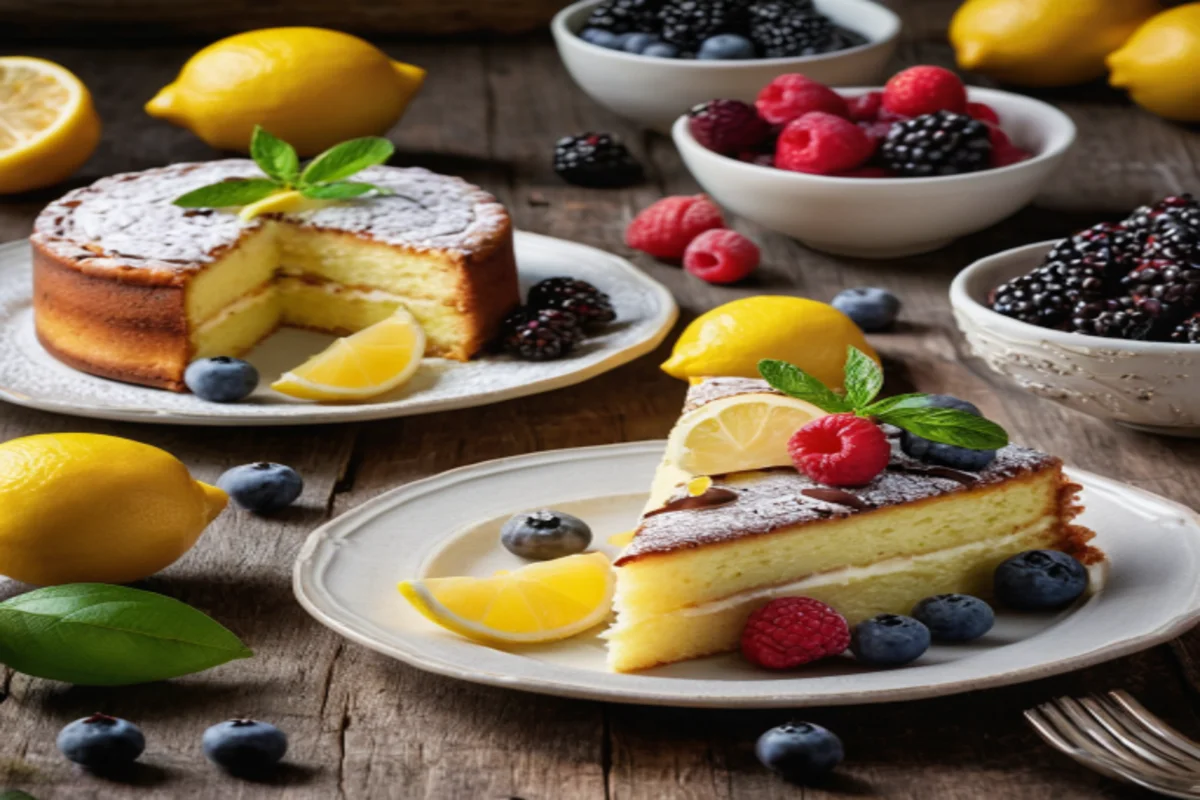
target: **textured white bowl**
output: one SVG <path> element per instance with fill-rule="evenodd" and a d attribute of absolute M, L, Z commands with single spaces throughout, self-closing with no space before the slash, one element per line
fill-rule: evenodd
<path fill-rule="evenodd" d="M 969 88 L 969 99 L 994 107 L 1013 142 L 1035 154 L 1031 159 L 1006 167 L 953 176 L 921 178 L 845 178 L 807 174 L 754 165 L 715 153 L 700 145 L 689 133 L 686 116 L 679 117 L 673 128 L 673 138 L 686 166 L 705 191 L 724 207 L 764 227 L 789 235 L 816 249 L 832 253 L 867 258 L 891 258 L 935 250 L 964 235 L 986 228 L 1017 211 L 1032 199 L 1061 162 L 1075 138 L 1076 129 L 1070 118 L 1049 104 L 1025 96 L 996 90 Z M 879 88 L 855 87 L 838 91 L 853 97 Z"/>
<path fill-rule="evenodd" d="M 789 58 L 719 61 L 703 61 L 649 57 L 601 48 L 577 37 L 592 9 L 602 0 L 580 0 L 557 13 L 551 25 L 558 51 L 569 73 L 587 95 L 616 113 L 649 129 L 669 134 L 673 120 L 696 104 L 715 98 L 732 98 L 752 102 L 763 87 L 780 74 L 801 73 L 830 86 L 870 83 L 878 79 L 895 48 L 901 21 L 892 11 L 868 0 L 816 0 L 817 8 L 839 25 L 863 34 L 869 43 L 829 54 Z"/>
<path fill-rule="evenodd" d="M 1200 345 L 1123 341 L 1046 329 L 1003 316 L 984 306 L 989 292 L 1008 279 L 1032 270 L 1056 242 L 1049 241 L 1012 249 L 977 261 L 959 274 L 951 285 L 950 298 L 956 321 L 971 350 L 994 370 L 1029 392 L 1093 416 L 1145 430 L 1179 436 L 1200 437 Z"/>

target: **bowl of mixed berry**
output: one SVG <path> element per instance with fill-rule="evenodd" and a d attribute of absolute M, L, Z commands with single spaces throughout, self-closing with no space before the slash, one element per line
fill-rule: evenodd
<path fill-rule="evenodd" d="M 1029 202 L 1061 162 L 1076 135 L 1070 118 L 1049 104 L 1019 94 L 965 86 L 953 72 L 936 66 L 915 66 L 893 76 L 884 87 L 832 88 L 801 74 L 780 75 L 763 86 L 751 103 L 729 98 L 700 103 L 674 122 L 672 136 L 688 169 L 709 194 L 723 206 L 767 228 L 792 236 L 818 250 L 859 257 L 886 258 L 926 252 L 998 222 Z"/>
<path fill-rule="evenodd" d="M 1200 202 L 1189 195 L 1173 195 L 1138 208 L 1122 220 L 1100 222 L 1065 239 L 1015 248 L 978 261 L 958 275 L 950 289 L 956 320 L 971 349 L 993 369 L 1032 392 L 1094 416 L 1160 432 L 1200 436 Z"/>
<path fill-rule="evenodd" d="M 573 78 L 588 95 L 611 110 L 646 127 L 666 133 L 677 116 L 696 104 L 716 96 L 752 100 L 761 87 L 778 74 L 798 71 L 835 86 L 877 81 L 895 48 L 900 27 L 899 18 L 888 9 L 869 0 L 582 0 L 560 11 L 551 26 L 561 58 Z"/>

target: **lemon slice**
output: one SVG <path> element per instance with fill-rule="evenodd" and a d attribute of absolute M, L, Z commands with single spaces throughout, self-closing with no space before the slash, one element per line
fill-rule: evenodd
<path fill-rule="evenodd" d="M 419 365 L 425 350 L 425 335 L 419 324 L 406 309 L 398 309 L 393 315 L 349 337 L 341 338 L 300 366 L 286 373 L 271 386 L 276 391 L 297 398 L 325 401 L 352 401 L 368 399 L 399 387 L 413 375 Z"/>
<path fill-rule="evenodd" d="M 678 421 L 669 438 L 665 459 L 691 475 L 712 475 L 790 465 L 792 461 L 787 451 L 788 440 L 801 426 L 827 413 L 806 401 L 771 393 L 749 393 L 720 399 L 706 404 L 686 414 Z"/>
<path fill-rule="evenodd" d="M 270 195 L 260 200 L 242 207 L 238 216 L 243 220 L 247 221 L 265 213 L 292 212 L 298 212 L 318 209 L 331 204 L 334 201 L 307 198 L 297 190 L 288 190 Z"/>
<path fill-rule="evenodd" d="M 401 582 L 397 588 L 424 616 L 437 624 L 466 637 L 488 643 L 516 644 L 556 641 L 576 635 L 604 621 L 610 613 L 615 581 L 608 559 L 603 553 L 595 552 L 534 563 L 516 570 L 499 572 L 488 578 L 453 577 Z"/>

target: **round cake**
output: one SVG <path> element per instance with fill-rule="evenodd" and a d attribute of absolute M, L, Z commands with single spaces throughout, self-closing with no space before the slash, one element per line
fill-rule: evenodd
<path fill-rule="evenodd" d="M 38 216 L 32 236 L 35 328 L 42 345 L 58 359 L 79 370 L 118 380 L 184 392 L 183 370 L 195 358 L 243 354 L 282 325 L 340 334 L 352 333 L 385 318 L 403 305 L 425 328 L 428 355 L 466 361 L 495 335 L 503 317 L 520 302 L 509 214 L 492 195 L 466 181 L 417 168 L 371 167 L 355 177 L 384 188 L 389 194 L 333 203 L 315 203 L 305 211 L 268 214 L 245 222 L 231 209 L 187 209 L 171 202 L 191 190 L 219 181 L 262 176 L 250 160 L 221 160 L 111 176 L 54 201 Z"/>

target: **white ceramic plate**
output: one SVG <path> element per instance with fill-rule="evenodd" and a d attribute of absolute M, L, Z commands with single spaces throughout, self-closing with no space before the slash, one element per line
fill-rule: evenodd
<path fill-rule="evenodd" d="M 271 337 L 248 356 L 263 376 L 259 388 L 245 403 L 213 404 L 193 396 L 120 383 L 73 370 L 52 357 L 36 341 L 31 304 L 31 267 L 29 245 L 24 241 L 0 245 L 0 400 L 65 414 L 130 421 L 188 425 L 289 425 L 369 420 L 420 414 L 488 404 L 576 384 L 628 362 L 654 349 L 671 329 L 679 311 L 669 292 L 626 260 L 589 246 L 526 232 L 516 232 L 515 245 L 522 292 L 541 279 L 565 274 L 591 282 L 610 295 L 619 319 L 599 335 L 590 338 L 568 358 L 541 363 L 523 362 L 504 356 L 490 356 L 465 363 L 429 358 L 405 387 L 370 402 L 352 405 L 322 405 L 294 400 L 268 389 L 272 380 L 330 344 L 332 337 L 304 331 L 284 329 Z"/>
<path fill-rule="evenodd" d="M 634 527 L 665 443 L 638 443 L 545 452 L 461 468 L 392 490 L 316 530 L 303 547 L 294 569 L 294 591 L 304 607 L 320 621 L 351 640 L 425 670 L 470 681 L 546 694 L 621 702 L 698 707 L 773 707 L 868 703 L 923 698 L 1025 681 L 1076 669 L 1143 649 L 1179 635 L 1200 619 L 1200 586 L 1194 578 L 1200 561 L 1200 517 L 1182 505 L 1093 474 L 1072 470 L 1069 475 L 1084 486 L 1083 499 L 1088 508 L 1080 521 L 1098 532 L 1096 543 L 1109 554 L 1111 565 L 1100 589 L 1068 611 L 1051 615 L 1000 614 L 995 629 L 975 644 L 934 647 L 914 665 L 892 670 L 869 670 L 841 658 L 783 675 L 757 669 L 732 653 L 631 674 L 606 673 L 602 640 L 589 633 L 563 642 L 505 651 L 473 643 L 427 622 L 399 596 L 394 586 L 402 579 L 459 574 L 486 575 L 521 563 L 498 544 L 498 528 L 512 513 L 547 506 L 574 513 L 591 523 L 600 548 L 614 554 L 606 538 Z"/>

